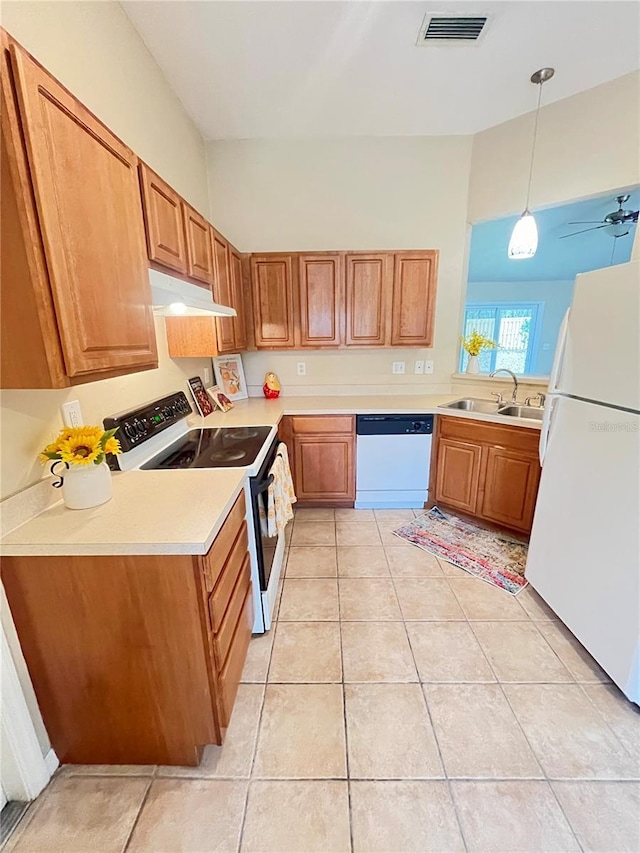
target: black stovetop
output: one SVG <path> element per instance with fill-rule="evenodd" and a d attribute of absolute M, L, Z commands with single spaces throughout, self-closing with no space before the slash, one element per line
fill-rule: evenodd
<path fill-rule="evenodd" d="M 144 470 L 169 469 L 245 467 L 251 465 L 257 457 L 270 431 L 268 426 L 225 428 L 205 428 L 191 430 L 160 453 L 140 467 Z"/>

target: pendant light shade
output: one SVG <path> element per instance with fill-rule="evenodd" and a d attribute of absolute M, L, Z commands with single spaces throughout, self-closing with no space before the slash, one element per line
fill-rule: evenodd
<path fill-rule="evenodd" d="M 509 242 L 508 251 L 508 257 L 511 259 L 525 259 L 533 257 L 536 252 L 538 244 L 538 232 L 536 223 L 534 217 L 527 208 L 516 222 Z"/>
<path fill-rule="evenodd" d="M 530 79 L 532 83 L 539 86 L 538 102 L 535 117 L 530 166 L 525 209 L 522 215 L 515 224 L 508 246 L 508 259 L 531 259 L 536 254 L 538 243 L 538 232 L 535 220 L 529 209 L 530 196 L 533 172 L 539 113 L 541 104 L 542 88 L 543 83 L 552 78 L 555 72 L 553 68 L 546 67 L 535 72 Z"/>

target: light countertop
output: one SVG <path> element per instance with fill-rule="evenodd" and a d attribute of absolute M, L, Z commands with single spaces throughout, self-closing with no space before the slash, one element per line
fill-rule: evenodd
<path fill-rule="evenodd" d="M 113 497 L 109 502 L 91 509 L 75 511 L 67 509 L 59 502 L 6 535 L 0 544 L 4 556 L 80 555 L 203 554 L 207 552 L 244 484 L 244 472 L 240 469 L 196 469 L 192 470 L 116 472 L 112 475 Z"/>
<path fill-rule="evenodd" d="M 283 415 L 377 414 L 436 414 L 478 420 L 505 425 L 539 430 L 542 422 L 523 418 L 508 418 L 504 416 L 438 408 L 442 404 L 447 403 L 462 396 L 449 393 L 436 395 L 404 395 L 284 396 L 272 401 L 261 398 L 252 398 L 236 402 L 233 409 L 226 413 L 216 412 L 205 418 L 196 417 L 190 421 L 195 426 L 219 427 L 224 426 L 277 425 Z"/>
<path fill-rule="evenodd" d="M 113 498 L 107 503 L 89 510 L 74 511 L 66 509 L 61 502 L 56 503 L 5 535 L 0 542 L 2 553 L 7 556 L 78 555 L 203 554 L 207 552 L 243 486 L 245 475 L 244 469 L 192 469 L 188 470 L 118 472 L 113 474 Z M 438 408 L 440 404 L 456 399 L 451 394 L 440 395 L 307 396 L 285 397 L 269 401 L 259 397 L 237 402 L 229 413 L 216 412 L 204 419 L 194 415 L 188 420 L 192 427 L 242 426 L 261 425 L 276 426 L 283 415 L 368 414 L 438 414 L 540 430 L 540 422 Z"/>

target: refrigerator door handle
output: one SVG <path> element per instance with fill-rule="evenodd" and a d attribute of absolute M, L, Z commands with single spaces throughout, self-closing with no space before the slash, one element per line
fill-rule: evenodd
<path fill-rule="evenodd" d="M 549 379 L 548 393 L 553 394 L 559 390 L 558 383 L 563 362 L 566 345 L 568 330 L 568 325 L 571 309 L 568 308 L 562 321 L 559 331 L 558 340 L 551 372 Z"/>
<path fill-rule="evenodd" d="M 556 396 L 548 395 L 546 399 L 541 429 L 539 444 L 539 457 L 540 465 L 543 466 L 546 453 L 551 425 L 552 410 L 556 400 Z"/>

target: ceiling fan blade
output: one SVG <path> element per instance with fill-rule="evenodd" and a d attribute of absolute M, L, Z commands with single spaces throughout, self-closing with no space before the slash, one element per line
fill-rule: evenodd
<path fill-rule="evenodd" d="M 604 220 L 595 220 L 593 221 L 571 221 L 566 224 L 570 224 L 573 225 L 580 224 L 609 224 L 602 221 Z"/>
<path fill-rule="evenodd" d="M 562 236 L 558 239 L 566 239 L 564 238 L 575 236 L 579 234 L 588 232 L 589 231 L 598 230 L 601 228 L 608 227 L 609 223 L 605 223 L 591 228 L 584 229 L 580 231 L 565 235 Z"/>

